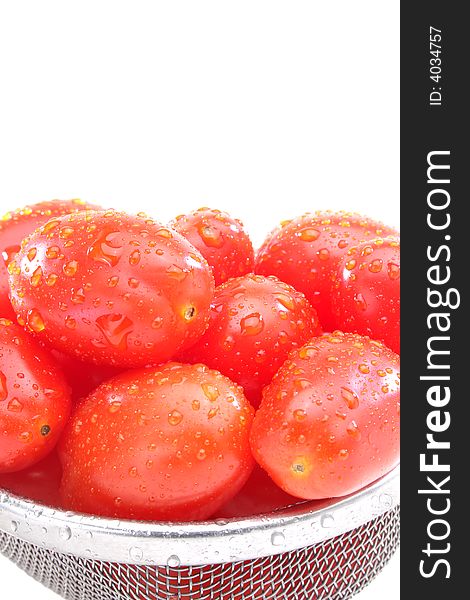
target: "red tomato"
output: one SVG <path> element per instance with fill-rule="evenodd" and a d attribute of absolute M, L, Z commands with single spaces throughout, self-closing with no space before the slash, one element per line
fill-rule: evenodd
<path fill-rule="evenodd" d="M 335 332 L 312 340 L 300 349 L 293 352 L 272 381 L 264 390 L 262 403 L 256 415 L 251 434 L 251 444 L 255 458 L 277 484 L 290 494 L 307 499 L 317 499 L 347 495 L 374 481 L 392 469 L 399 462 L 399 357 L 381 343 L 359 335 Z"/>
<path fill-rule="evenodd" d="M 64 435 L 61 450 L 64 472 L 61 490 L 66 506 L 73 510 L 121 518 L 186 521 L 207 518 L 241 489 L 251 473 L 253 462 L 249 445 L 249 435 L 254 411 L 244 396 L 241 389 L 221 374 L 202 365 L 188 365 L 169 363 L 158 368 L 128 371 L 103 384 L 78 406 Z"/>
<path fill-rule="evenodd" d="M 313 336 L 321 333 L 316 313 L 303 295 L 274 277 L 264 277 L 251 274 L 230 280 L 216 289 L 211 308 L 211 319 L 209 328 L 199 342 L 183 355 L 185 362 L 201 362 L 219 371 L 243 387 L 246 395 L 255 407 L 259 404 L 262 389 L 272 378 L 293 348 L 300 346 Z"/>
<path fill-rule="evenodd" d="M 256 465 L 250 477 L 240 492 L 220 509 L 215 516 L 218 518 L 240 518 L 263 514 L 275 511 L 299 503 L 299 499 L 290 495 L 285 492 L 272 481 L 265 471 Z"/>
<path fill-rule="evenodd" d="M 212 269 L 216 285 L 220 285 L 230 278 L 241 276 L 252 271 L 254 263 L 254 253 L 252 244 L 240 221 L 221 211 L 207 208 L 201 208 L 191 213 L 179 216 L 169 224 L 192 243 L 201 253 L 205 257 Z"/>
<path fill-rule="evenodd" d="M 400 353 L 400 242 L 396 239 L 384 239 L 381 238 L 350 248 L 340 264 L 335 282 L 332 303 L 336 328 L 361 334 L 382 341 L 396 353 Z"/>
<path fill-rule="evenodd" d="M 12 302 L 18 314 L 18 321 L 56 349 L 74 355 L 80 359 L 101 364 L 121 366 L 142 366 L 158 363 L 168 359 L 181 349 L 194 343 L 205 331 L 214 287 L 213 278 L 207 263 L 196 249 L 179 234 L 142 215 L 132 216 L 114 211 L 100 212 L 88 211 L 52 219 L 33 234 L 9 266 Z"/>
<path fill-rule="evenodd" d="M 331 298 L 333 281 L 336 276 L 339 262 L 350 246 L 374 238 L 396 233 L 394 230 L 358 214 L 341 212 L 335 213 L 326 211 L 307 214 L 283 223 L 281 228 L 274 230 L 267 238 L 257 254 L 255 272 L 264 275 L 274 275 L 304 293 L 316 310 L 323 328 L 328 331 L 334 330 L 334 322 L 331 311 Z"/>
<path fill-rule="evenodd" d="M 54 447 L 62 431 L 70 411 L 70 392 L 64 376 L 51 356 L 25 332 L 18 326 L 5 319 L 0 319 L 0 473 L 17 471 L 28 467 L 44 458 Z"/>
<path fill-rule="evenodd" d="M 56 507 L 60 506 L 60 499 L 59 490 L 62 473 L 61 465 L 57 453 L 53 450 L 46 458 L 28 468 L 18 472 L 1 474 L 0 477 L 0 487 L 14 494 L 48 506 Z"/>
<path fill-rule="evenodd" d="M 70 356 L 54 350 L 50 352 L 61 368 L 71 389 L 71 397 L 74 402 L 86 396 L 105 381 L 115 376 L 121 371 L 115 367 L 100 365 L 96 365 L 79 361 Z"/>
<path fill-rule="evenodd" d="M 0 221 L 0 251 L 4 260 L 0 259 L 0 316 L 16 321 L 16 316 L 10 304 L 7 267 L 9 263 L 20 249 L 21 241 L 28 236 L 38 227 L 46 223 L 52 217 L 67 214 L 88 208 L 99 208 L 77 199 L 64 201 L 56 200 L 40 202 L 6 214 Z"/>

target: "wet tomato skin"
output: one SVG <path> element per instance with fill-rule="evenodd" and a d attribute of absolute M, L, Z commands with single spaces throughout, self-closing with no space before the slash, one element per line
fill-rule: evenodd
<path fill-rule="evenodd" d="M 73 402 L 76 402 L 90 393 L 102 383 L 118 374 L 123 370 L 115 367 L 104 365 L 95 365 L 91 363 L 85 363 L 78 360 L 69 355 L 64 354 L 52 349 L 51 354 L 61 368 L 66 379 L 71 389 L 71 397 Z"/>
<path fill-rule="evenodd" d="M 301 348 L 293 352 L 263 393 L 263 400 L 255 418 L 251 434 L 251 447 L 256 460 L 279 486 L 291 495 L 306 499 L 318 499 L 341 496 L 354 492 L 389 472 L 399 462 L 399 357 L 381 343 L 359 335 L 334 332 L 311 340 Z"/>
<path fill-rule="evenodd" d="M 238 494 L 223 506 L 215 515 L 216 518 L 240 518 L 269 513 L 277 510 L 297 504 L 299 500 L 285 492 L 273 482 L 266 472 L 257 465 L 256 465 L 250 477 L 245 485 Z"/>
<path fill-rule="evenodd" d="M 0 219 L 0 251 L 2 255 L 0 259 L 0 316 L 16 321 L 16 316 L 12 308 L 9 298 L 8 274 L 7 267 L 9 263 L 20 249 L 22 240 L 28 236 L 37 228 L 53 217 L 87 209 L 99 209 L 94 205 L 89 204 L 77 199 L 70 200 L 56 200 L 39 202 L 8 213 Z"/>
<path fill-rule="evenodd" d="M 303 295 L 276 278 L 249 274 L 242 277 L 232 279 L 217 288 L 211 307 L 210 325 L 203 337 L 189 350 L 183 354 L 183 360 L 190 362 L 201 362 L 219 371 L 243 387 L 246 395 L 255 408 L 260 403 L 262 387 L 269 383 L 292 349 L 300 346 L 313 336 L 319 335 L 321 331 L 316 312 Z"/>
<path fill-rule="evenodd" d="M 73 355 L 83 361 L 122 367 L 133 367 L 157 364 L 170 358 L 178 351 L 194 343 L 206 329 L 214 286 L 212 273 L 205 260 L 195 248 L 179 234 L 143 215 L 132 216 L 114 211 L 98 212 L 89 211 L 51 219 L 30 237 L 9 267 L 13 303 L 21 324 L 55 349 Z"/>
<path fill-rule="evenodd" d="M 0 474 L 0 487 L 14 494 L 51 507 L 60 507 L 60 497 L 59 490 L 62 474 L 62 467 L 57 453 L 54 449 L 52 452 L 39 462 L 23 470 L 11 473 Z"/>
<path fill-rule="evenodd" d="M 248 235 L 245 231 L 242 223 L 225 212 L 215 209 L 202 208 L 185 215 L 180 215 L 170 223 L 170 226 L 180 233 L 196 247 L 206 259 L 212 269 L 217 286 L 232 278 L 247 274 L 253 270 L 254 260 L 254 252 L 252 244 Z"/>
<path fill-rule="evenodd" d="M 257 254 L 254 272 L 264 275 L 274 275 L 304 293 L 318 313 L 319 320 L 324 330 L 331 331 L 335 329 L 331 305 L 331 296 L 339 262 L 351 245 L 355 245 L 363 241 L 396 233 L 393 229 L 356 213 L 321 211 L 308 213 L 286 222 L 269 234 Z"/>
<path fill-rule="evenodd" d="M 334 286 L 332 306 L 336 328 L 368 336 L 383 342 L 396 353 L 400 353 L 400 244 L 397 238 L 378 238 L 350 248 L 340 263 Z"/>
<path fill-rule="evenodd" d="M 49 353 L 45 350 L 21 328 L 8 320 L 0 319 L 0 473 L 12 472 L 27 468 L 38 462 L 51 452 L 58 440 L 70 413 L 70 390 L 62 372 Z"/>
<path fill-rule="evenodd" d="M 61 491 L 65 506 L 73 510 L 122 518 L 186 521 L 207 518 L 239 491 L 250 475 L 254 464 L 249 445 L 249 434 L 254 412 L 241 389 L 219 373 L 200 365 L 185 365 L 178 363 L 168 363 L 155 369 L 141 369 L 126 372 L 103 384 L 78 406 L 63 437 L 60 454 L 64 470 Z"/>

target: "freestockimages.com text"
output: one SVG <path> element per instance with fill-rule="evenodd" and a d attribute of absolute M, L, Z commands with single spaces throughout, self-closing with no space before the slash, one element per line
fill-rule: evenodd
<path fill-rule="evenodd" d="M 451 524 L 447 516 L 451 508 L 451 466 L 449 457 L 450 441 L 452 383 L 451 364 L 452 312 L 460 306 L 461 298 L 459 290 L 452 286 L 452 237 L 449 232 L 452 219 L 450 185 L 450 150 L 430 151 L 427 156 L 427 182 L 429 186 L 427 197 L 427 223 L 432 239 L 439 239 L 426 247 L 427 265 L 426 311 L 424 316 L 429 334 L 426 341 L 426 371 L 419 378 L 426 385 L 425 396 L 427 405 L 426 426 L 426 451 L 420 454 L 420 471 L 423 475 L 420 481 L 418 493 L 423 497 L 427 517 L 426 538 L 422 551 L 424 556 L 419 565 L 421 577 L 430 578 L 437 574 L 441 577 L 449 578 L 451 574 L 451 565 L 449 560 Z"/>

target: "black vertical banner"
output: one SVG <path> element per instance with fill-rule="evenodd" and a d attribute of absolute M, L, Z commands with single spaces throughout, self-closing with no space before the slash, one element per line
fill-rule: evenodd
<path fill-rule="evenodd" d="M 402 211 L 402 383 L 402 539 L 401 598 L 458 599 L 470 595 L 465 580 L 470 568 L 465 543 L 470 535 L 469 515 L 470 447 L 470 315 L 467 311 L 468 279 L 470 275 L 470 189 L 464 182 L 470 175 L 470 158 L 467 142 L 470 131 L 470 107 L 464 91 L 468 86 L 470 36 L 464 10 L 469 3 L 430 0 L 401 3 L 401 193 Z"/>

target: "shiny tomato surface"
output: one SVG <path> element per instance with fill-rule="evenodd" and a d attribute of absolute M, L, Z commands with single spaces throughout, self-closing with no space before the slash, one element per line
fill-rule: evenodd
<path fill-rule="evenodd" d="M 264 275 L 274 275 L 304 293 L 316 310 L 324 330 L 331 331 L 335 329 L 335 322 L 332 315 L 331 299 L 334 281 L 337 275 L 339 262 L 345 255 L 349 247 L 364 241 L 397 233 L 393 229 L 359 214 L 342 212 L 336 213 L 327 211 L 306 214 L 289 221 L 283 222 L 282 226 L 270 233 L 257 254 L 255 272 Z"/>
<path fill-rule="evenodd" d="M 19 322 L 50 346 L 83 360 L 100 364 L 127 367 L 157 364 L 170 358 L 178 351 L 194 343 L 206 329 L 214 287 L 213 278 L 206 261 L 190 243 L 177 233 L 145 216 L 133 216 L 114 211 L 98 212 L 88 211 L 51 219 L 32 235 L 9 266 L 13 305 L 19 316 Z"/>
<path fill-rule="evenodd" d="M 254 250 L 249 237 L 240 221 L 219 210 L 206 208 L 201 208 L 186 215 L 179 215 L 170 225 L 192 243 L 201 253 L 205 257 L 213 271 L 216 285 L 220 285 L 229 279 L 243 275 L 252 271 L 254 263 Z"/>
<path fill-rule="evenodd" d="M 269 513 L 287 507 L 297 504 L 299 499 L 284 492 L 280 487 L 275 484 L 265 471 L 256 465 L 248 481 L 238 494 L 228 502 L 217 512 L 216 517 L 221 518 L 240 518 Z"/>
<path fill-rule="evenodd" d="M 70 200 L 59 200 L 45 201 L 28 205 L 20 209 L 6 213 L 0 220 L 0 251 L 2 255 L 0 259 L 0 318 L 4 317 L 16 321 L 16 316 L 12 308 L 9 298 L 8 273 L 7 266 L 20 249 L 22 240 L 28 236 L 38 227 L 45 223 L 54 216 L 67 214 L 90 208 L 97 209 L 97 206 L 85 203 L 77 199 Z"/>
<path fill-rule="evenodd" d="M 381 343 L 359 335 L 335 332 L 311 340 L 301 348 L 293 352 L 264 391 L 261 405 L 256 415 L 251 434 L 251 445 L 255 458 L 277 484 L 289 494 L 306 499 L 318 499 L 347 495 L 374 481 L 389 471 L 398 463 L 400 434 L 399 419 L 399 357 Z"/>
<path fill-rule="evenodd" d="M 62 441 L 60 454 L 64 469 L 61 492 L 66 506 L 73 510 L 114 517 L 148 520 L 167 520 L 186 521 L 208 518 L 241 489 L 251 473 L 253 461 L 249 445 L 249 434 L 254 412 L 241 389 L 221 374 L 202 365 L 170 363 L 154 369 L 141 369 L 126 372 L 103 384 L 82 402 L 75 411 Z"/>
<path fill-rule="evenodd" d="M 288 285 L 272 277 L 266 277 L 251 274 L 230 280 L 216 289 L 211 308 L 210 325 L 204 336 L 189 350 L 183 356 L 184 360 L 190 362 L 201 362 L 219 371 L 242 386 L 248 398 L 256 408 L 260 403 L 262 387 L 267 385 L 293 348 L 300 346 L 313 336 L 319 335 L 321 331 L 316 312 L 303 295 Z"/>
<path fill-rule="evenodd" d="M 0 319 L 0 473 L 7 473 L 24 469 L 43 459 L 54 447 L 57 442 L 69 416 L 71 400 L 69 387 L 62 372 L 50 354 L 45 350 L 20 327 L 5 319 Z"/>
<path fill-rule="evenodd" d="M 340 264 L 334 286 L 332 307 L 336 328 L 365 335 L 383 342 L 396 353 L 400 353 L 400 241 L 394 238 L 383 239 L 379 238 L 350 248 Z"/>
<path fill-rule="evenodd" d="M 32 500 L 38 503 L 53 507 L 60 507 L 60 497 L 59 490 L 62 473 L 62 467 L 58 456 L 55 449 L 41 461 L 23 470 L 15 472 L 0 474 L 0 487 L 18 496 Z"/>

